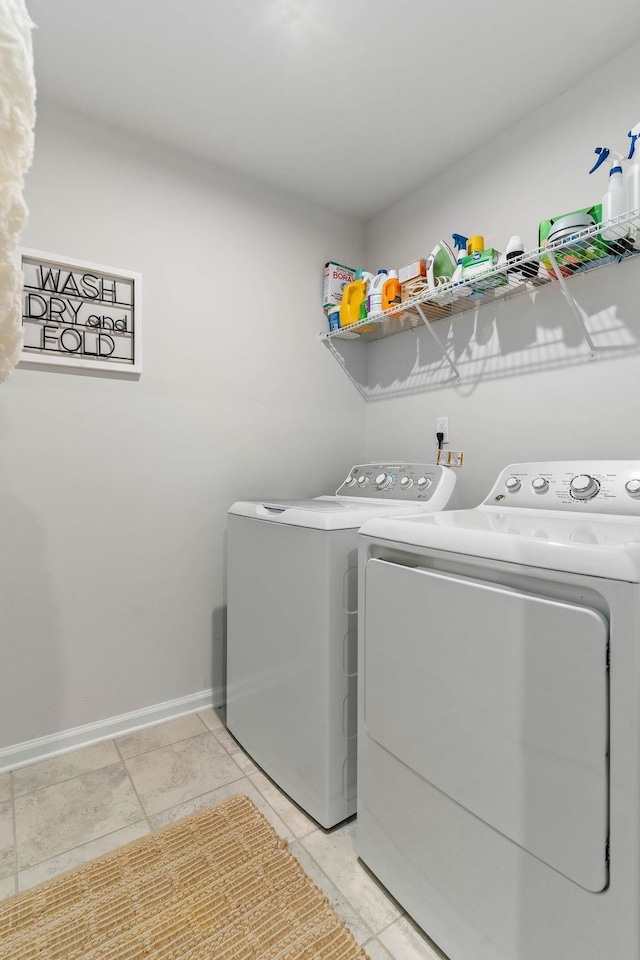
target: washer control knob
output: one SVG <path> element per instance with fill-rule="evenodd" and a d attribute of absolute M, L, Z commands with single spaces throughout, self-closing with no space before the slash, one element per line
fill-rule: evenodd
<path fill-rule="evenodd" d="M 421 477 L 417 481 L 417 485 L 421 490 L 426 489 L 431 485 L 431 478 Z"/>
<path fill-rule="evenodd" d="M 545 493 L 549 488 L 549 484 L 547 480 L 542 477 L 538 477 L 532 481 L 532 486 L 533 490 L 537 493 Z"/>
<path fill-rule="evenodd" d="M 391 486 L 393 482 L 393 475 L 385 473 L 381 473 L 375 477 L 375 482 L 379 490 L 383 490 Z"/>
<path fill-rule="evenodd" d="M 628 494 L 635 498 L 640 497 L 640 479 L 634 479 L 636 478 L 630 480 L 625 484 L 625 488 Z"/>
<path fill-rule="evenodd" d="M 350 475 L 345 479 L 344 483 L 349 487 L 351 487 L 355 485 L 356 481 L 356 477 Z"/>
<path fill-rule="evenodd" d="M 505 485 L 507 491 L 511 493 L 516 492 L 520 489 L 521 485 L 521 481 L 516 477 L 512 476 L 506 480 Z"/>
<path fill-rule="evenodd" d="M 410 489 L 413 485 L 413 479 L 406 476 L 402 478 L 400 485 L 402 489 L 406 490 Z"/>
<path fill-rule="evenodd" d="M 369 481 L 369 478 L 365 475 L 361 475 L 358 479 L 358 486 L 363 487 L 367 485 Z"/>
<path fill-rule="evenodd" d="M 571 480 L 569 485 L 571 494 L 575 499 L 582 500 L 592 499 L 598 492 L 600 488 L 598 481 L 588 475 L 578 475 Z"/>

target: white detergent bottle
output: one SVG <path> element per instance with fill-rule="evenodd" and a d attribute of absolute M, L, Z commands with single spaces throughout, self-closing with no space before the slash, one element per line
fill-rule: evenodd
<path fill-rule="evenodd" d="M 631 162 L 626 175 L 627 190 L 629 207 L 629 211 L 636 211 L 636 217 L 640 209 L 640 151 L 636 152 L 636 143 L 640 135 L 640 122 L 627 133 L 631 141 L 627 159 Z"/>
<path fill-rule="evenodd" d="M 611 164 L 608 182 L 608 188 L 602 199 L 602 223 L 627 213 L 629 209 L 629 204 L 622 166 L 623 158 L 618 154 L 605 147 L 597 147 L 594 152 L 599 155 L 597 161 L 589 172 L 590 174 L 596 171 L 603 163 L 607 162 Z M 627 233 L 627 224 L 620 227 L 615 226 L 601 230 L 601 236 L 608 241 L 624 239 Z"/>
<path fill-rule="evenodd" d="M 370 281 L 368 289 L 368 314 L 370 317 L 375 314 L 380 314 L 382 311 L 382 299 L 383 287 L 388 277 L 387 269 L 381 269 Z"/>

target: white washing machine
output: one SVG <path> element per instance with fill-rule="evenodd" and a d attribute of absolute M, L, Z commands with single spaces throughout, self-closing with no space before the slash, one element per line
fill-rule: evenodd
<path fill-rule="evenodd" d="M 335 495 L 296 501 L 236 502 L 229 510 L 228 546 L 227 726 L 247 752 L 281 788 L 324 827 L 331 827 L 356 812 L 357 654 L 357 530 L 369 517 L 441 510 L 448 506 L 455 491 L 456 473 L 442 466 L 400 463 L 359 465 L 353 468 Z"/>
<path fill-rule="evenodd" d="M 358 779 L 358 851 L 361 858 L 451 960 L 638 960 L 640 952 L 640 461 L 519 463 L 503 471 L 485 501 L 477 508 L 424 517 L 370 520 L 361 528 Z"/>

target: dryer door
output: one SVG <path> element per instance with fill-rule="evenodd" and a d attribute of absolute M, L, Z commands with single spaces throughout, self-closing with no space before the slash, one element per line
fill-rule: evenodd
<path fill-rule="evenodd" d="M 364 715 L 367 734 L 446 795 L 516 843 L 589 891 L 601 891 L 607 883 L 608 791 L 608 622 L 598 611 L 481 581 L 372 559 L 366 565 L 364 659 Z"/>

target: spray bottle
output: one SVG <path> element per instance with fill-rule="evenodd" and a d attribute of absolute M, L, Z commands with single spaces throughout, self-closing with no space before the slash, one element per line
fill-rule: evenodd
<path fill-rule="evenodd" d="M 479 277 L 497 264 L 500 254 L 492 248 L 484 249 L 484 236 L 475 234 L 468 239 L 467 255 L 463 256 L 456 269 L 457 279 L 465 282 Z M 490 280 L 469 285 L 465 283 L 456 292 L 456 296 L 468 296 L 477 297 L 484 296 L 484 288 L 506 283 L 506 277 L 499 280 L 493 276 Z"/>
<path fill-rule="evenodd" d="M 456 257 L 458 266 L 467 254 L 468 237 L 454 233 L 452 236 Z"/>
<path fill-rule="evenodd" d="M 462 279 L 462 262 L 467 255 L 468 238 L 460 234 L 453 233 L 452 237 L 454 244 L 457 265 L 452 278 L 453 284 L 459 284 Z M 471 287 L 462 287 L 455 291 L 455 296 L 469 296 L 472 292 Z"/>
<path fill-rule="evenodd" d="M 626 178 L 629 210 L 636 211 L 640 208 L 640 152 L 636 153 L 636 145 L 637 141 L 640 137 L 640 122 L 627 133 L 631 141 L 627 159 L 635 161 L 629 165 Z"/>
<path fill-rule="evenodd" d="M 626 187 L 622 167 L 623 157 L 606 147 L 596 147 L 595 152 L 599 156 L 589 173 L 595 172 L 605 161 L 612 165 L 609 173 L 608 188 L 602 199 L 602 222 L 613 219 L 628 212 L 629 206 Z M 601 236 L 607 240 L 613 240 L 622 239 L 620 228 L 614 226 L 610 228 L 601 230 Z"/>

